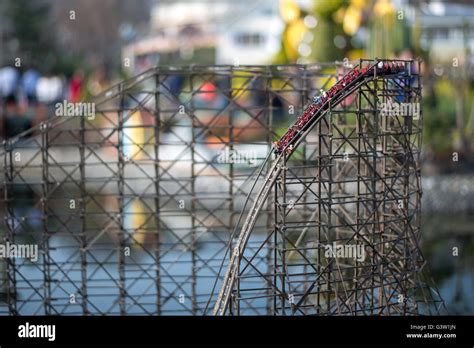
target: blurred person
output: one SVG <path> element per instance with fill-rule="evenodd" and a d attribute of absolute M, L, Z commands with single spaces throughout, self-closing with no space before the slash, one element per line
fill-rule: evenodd
<path fill-rule="evenodd" d="M 38 102 L 37 89 L 38 82 L 41 77 L 40 73 L 34 69 L 28 69 L 23 73 L 20 86 L 22 99 L 22 103 L 20 103 L 20 111 L 24 112 L 25 116 L 30 120 L 31 127 L 33 127 L 39 123 L 43 120 L 40 116 L 40 103 Z"/>
<path fill-rule="evenodd" d="M 208 81 L 204 82 L 200 88 L 200 93 L 201 91 L 200 98 L 204 101 L 210 103 L 214 101 L 217 95 L 216 92 L 217 88 L 216 87 L 212 82 Z"/>
<path fill-rule="evenodd" d="M 19 74 L 18 70 L 12 67 L 8 66 L 6 67 L 0 68 L 0 134 L 3 137 L 7 137 L 5 127 L 5 119 L 7 112 L 12 112 L 12 103 L 16 103 L 18 86 Z"/>
<path fill-rule="evenodd" d="M 213 83 L 209 81 L 206 81 L 199 87 L 198 92 L 194 95 L 196 96 L 194 102 L 196 107 L 201 108 L 225 108 L 227 101 L 217 86 Z"/>
<path fill-rule="evenodd" d="M 172 95 L 177 96 L 180 94 L 184 84 L 185 80 L 183 76 L 179 75 L 171 75 L 164 83 L 170 91 Z"/>
<path fill-rule="evenodd" d="M 63 94 L 63 83 L 60 77 L 52 76 L 54 77 L 40 77 L 38 81 L 36 91 L 37 97 L 39 102 L 46 104 L 50 104 L 56 102 L 61 101 Z"/>
<path fill-rule="evenodd" d="M 38 81 L 40 78 L 40 74 L 36 70 L 32 69 L 28 69 L 22 76 L 21 81 L 21 89 L 23 94 L 26 98 L 29 106 L 36 106 L 38 101 L 37 96 L 36 88 L 37 88 Z"/>
<path fill-rule="evenodd" d="M 50 77 L 40 77 L 37 84 L 36 91 L 38 102 L 43 104 L 47 106 L 49 110 L 48 114 L 49 118 L 54 114 L 54 104 L 58 102 L 62 102 L 64 99 L 64 85 L 63 81 L 60 77 L 56 76 Z"/>
<path fill-rule="evenodd" d="M 6 99 L 5 111 L 4 116 L 2 120 L 3 124 L 4 135 L 7 139 L 15 136 L 27 130 L 31 127 L 31 120 L 27 117 L 25 113 L 22 113 L 14 97 L 11 96 Z"/>
<path fill-rule="evenodd" d="M 48 119 L 48 108 L 46 105 L 39 103 L 38 103 L 36 107 L 34 112 L 34 116 L 32 119 L 32 126 L 35 126 Z"/>
<path fill-rule="evenodd" d="M 80 102 L 82 98 L 82 93 L 84 81 L 84 76 L 82 72 L 83 71 L 78 71 L 73 74 L 73 75 L 69 84 L 69 100 L 72 102 L 77 103 L 75 102 Z"/>
<path fill-rule="evenodd" d="M 106 77 L 105 69 L 101 68 L 99 68 L 92 74 L 88 81 L 87 86 L 87 90 L 89 94 L 93 95 L 93 96 L 98 94 L 104 90 L 108 87 L 108 85 Z"/>
<path fill-rule="evenodd" d="M 0 97 L 5 98 L 12 98 L 16 101 L 17 96 L 19 80 L 20 79 L 20 75 L 17 69 L 9 66 L 0 69 Z"/>

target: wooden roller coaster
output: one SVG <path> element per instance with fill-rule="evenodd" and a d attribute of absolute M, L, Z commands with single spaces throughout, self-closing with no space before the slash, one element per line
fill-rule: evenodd
<path fill-rule="evenodd" d="M 424 265 L 418 247 L 418 226 L 409 226 L 418 224 L 419 208 L 418 197 L 414 203 L 407 195 L 417 196 L 420 187 L 409 186 L 413 178 L 418 184 L 417 149 L 410 147 L 410 133 L 414 124 L 411 119 L 405 118 L 400 128 L 405 134 L 390 135 L 395 145 L 387 145 L 388 127 L 395 128 L 393 120 L 386 121 L 380 113 L 380 101 L 393 102 L 394 96 L 403 95 L 405 99 L 416 102 L 422 89 L 411 85 L 413 61 L 363 61 L 338 80 L 330 89 L 315 97 L 281 138 L 273 143 L 275 158 L 270 165 L 270 154 L 263 164 L 256 180 L 261 180 L 264 169 L 269 168 L 261 186 L 248 194 L 253 203 L 241 228 L 235 243 L 231 245 L 229 260 L 213 310 L 213 315 L 238 314 L 245 313 L 245 305 L 259 299 L 267 299 L 267 314 L 280 315 L 287 313 L 327 315 L 336 314 L 356 315 L 377 314 L 417 314 L 428 311 L 429 305 L 420 304 L 419 296 L 423 291 L 424 303 L 436 304 L 434 312 L 438 313 L 443 305 L 436 291 L 433 299 L 433 290 L 415 279 Z M 297 169 L 290 167 L 289 160 L 311 131 L 316 128 L 318 133 L 312 138 L 319 138 L 313 167 L 318 168 L 314 178 L 287 177 Z M 324 249 L 323 241 L 348 245 L 355 240 L 371 257 L 366 263 L 356 261 L 352 264 L 340 264 L 335 256 L 323 262 L 321 255 Z M 247 251 L 247 244 L 257 221 L 272 193 L 275 216 L 274 230 L 259 247 Z M 346 137 L 333 125 L 338 116 L 338 109 L 348 97 L 358 95 L 359 101 L 355 129 Z M 313 194 L 312 203 L 287 200 L 290 185 L 302 184 L 302 196 L 316 181 L 320 191 Z M 345 167 L 338 172 L 339 153 L 334 149 L 339 139 L 338 148 L 353 148 L 350 161 L 348 153 L 343 154 L 346 162 L 353 162 L 353 180 L 335 179 L 344 175 Z M 298 204 L 312 216 L 301 221 L 289 222 L 289 217 Z M 274 266 L 261 269 L 255 261 L 265 248 Z M 407 204 L 395 214 L 386 204 L 389 195 L 393 195 L 392 200 Z M 296 242 L 287 233 L 295 226 L 304 227 Z M 361 146 L 367 138 L 373 138 L 371 151 L 364 151 Z M 305 245 L 300 242 L 306 238 L 314 230 L 316 237 Z M 397 163 L 395 151 L 403 150 L 403 160 Z M 345 187 L 346 192 L 338 194 L 332 186 Z M 362 98 L 370 99 L 366 110 L 362 108 Z M 258 286 L 248 280 L 257 278 L 262 279 Z M 373 119 L 363 129 L 364 117 Z M 340 137 L 332 133 L 332 127 L 341 133 Z M 368 182 L 372 182 L 365 191 L 360 188 Z M 353 206 L 352 212 L 344 208 L 344 204 Z M 398 276 L 393 274 L 402 269 L 403 275 Z M 292 266 L 299 267 L 294 273 L 290 270 Z M 390 170 L 404 174 L 391 175 Z M 299 261 L 291 261 L 297 253 Z M 277 199 L 278 193 L 282 194 L 282 200 Z M 387 228 L 391 223 L 400 225 Z M 378 129 L 381 123 L 385 130 Z M 404 245 L 398 243 L 402 237 Z"/>

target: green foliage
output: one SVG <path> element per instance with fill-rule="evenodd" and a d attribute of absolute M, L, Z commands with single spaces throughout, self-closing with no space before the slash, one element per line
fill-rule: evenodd
<path fill-rule="evenodd" d="M 26 49 L 38 43 L 43 41 L 47 32 L 46 22 L 49 12 L 49 8 L 46 4 L 39 2 L 34 2 L 27 0 L 7 0 L 5 13 L 11 24 L 15 36 L 19 42 L 20 47 L 22 46 Z"/>
<path fill-rule="evenodd" d="M 57 46 L 57 33 L 50 29 L 53 27 L 50 9 L 48 2 L 44 1 L 16 0 L 4 0 L 5 16 L 8 20 L 5 24 L 7 35 L 4 39 L 6 43 L 17 42 L 18 44 L 14 52 L 10 52 L 7 61 L 13 61 L 14 58 L 20 57 L 22 61 L 22 66 L 26 68 L 35 68 L 43 73 L 62 74 L 70 77 L 78 67 L 82 65 L 82 58 L 76 55 L 61 51 Z"/>
<path fill-rule="evenodd" d="M 312 52 L 310 56 L 311 60 L 321 62 L 331 61 L 341 59 L 344 57 L 344 50 L 337 47 L 334 43 L 334 38 L 339 35 L 344 36 L 342 26 L 334 22 L 334 13 L 339 9 L 340 9 L 344 2 L 343 0 L 335 0 L 333 1 L 316 1 L 314 7 L 314 14 L 316 15 L 318 22 L 317 26 L 313 29 L 311 31 L 314 36 L 314 40 L 312 42 Z"/>
<path fill-rule="evenodd" d="M 329 19 L 335 11 L 336 11 L 343 5 L 344 1 L 345 0 L 332 0 L 330 1 L 316 1 L 314 7 L 314 12 L 319 15 L 320 19 L 321 18 Z"/>
<path fill-rule="evenodd" d="M 344 50 L 335 46 L 334 39 L 337 35 L 343 36 L 344 34 L 341 26 L 337 25 L 332 19 L 323 17 L 318 17 L 318 24 L 312 31 L 314 38 L 312 45 L 312 52 L 310 56 L 312 61 L 321 62 L 340 60 L 344 58 Z"/>
<path fill-rule="evenodd" d="M 393 57 L 398 53 L 412 47 L 411 39 L 412 33 L 407 24 L 405 19 L 398 19 L 398 15 L 395 11 L 393 14 L 388 14 L 381 18 L 375 17 L 372 19 L 369 25 L 370 31 L 370 39 L 367 46 L 368 58 L 384 57 L 385 58 Z"/>
<path fill-rule="evenodd" d="M 53 75 L 54 74 L 64 75 L 69 78 L 73 76 L 74 72 L 83 67 L 83 60 L 76 55 L 68 54 L 62 54 L 56 59 L 55 59 L 50 69 Z"/>
<path fill-rule="evenodd" d="M 290 61 L 285 51 L 284 45 L 282 40 L 280 44 L 280 48 L 278 52 L 272 59 L 271 63 L 279 65 L 280 64 L 288 64 Z M 286 27 L 283 34 L 283 36 L 284 36 L 287 29 Z"/>
<path fill-rule="evenodd" d="M 38 2 L 26 0 L 6 0 L 5 7 L 5 17 L 8 19 L 7 28 L 8 35 L 5 41 L 12 40 L 16 41 L 18 44 L 16 52 L 10 52 L 21 58 L 24 64 L 34 67 L 38 69 L 47 67 L 48 68 L 52 67 L 50 56 L 53 52 L 53 46 L 52 33 L 48 24 L 49 20 L 49 7 L 43 2 Z"/>
<path fill-rule="evenodd" d="M 448 150 L 452 147 L 452 139 L 453 133 L 456 123 L 456 113 L 453 86 L 446 80 L 441 80 L 435 85 L 436 100 L 433 96 L 429 96 L 423 99 L 424 131 L 424 138 L 425 146 L 429 146 L 436 152 L 442 152 Z"/>

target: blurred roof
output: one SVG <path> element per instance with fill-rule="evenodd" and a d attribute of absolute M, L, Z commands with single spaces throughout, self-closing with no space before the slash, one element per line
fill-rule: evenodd
<path fill-rule="evenodd" d="M 427 27 L 438 27 L 441 23 L 444 25 L 460 26 L 464 23 L 469 23 L 474 24 L 474 3 L 472 1 L 464 4 L 458 3 L 448 3 L 437 1 L 421 4 L 420 9 L 422 17 L 422 26 Z"/>

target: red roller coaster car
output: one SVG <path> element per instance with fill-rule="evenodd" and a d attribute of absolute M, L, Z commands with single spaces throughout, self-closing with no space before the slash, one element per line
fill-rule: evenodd
<path fill-rule="evenodd" d="M 334 84 L 329 90 L 314 98 L 312 103 L 305 109 L 302 115 L 300 115 L 296 121 L 279 140 L 274 142 L 274 149 L 277 154 L 281 154 L 284 149 L 288 154 L 293 148 L 292 142 L 293 143 L 298 139 L 302 132 L 319 111 L 327 109 L 330 103 L 329 102 L 342 91 L 352 85 L 353 82 L 362 77 L 370 76 L 374 74 L 374 70 L 377 75 L 381 75 L 396 74 L 405 71 L 405 66 L 403 63 L 391 62 L 381 62 L 364 68 L 356 67 L 343 76 L 343 78 Z"/>

